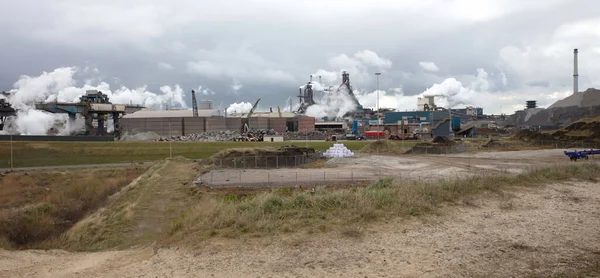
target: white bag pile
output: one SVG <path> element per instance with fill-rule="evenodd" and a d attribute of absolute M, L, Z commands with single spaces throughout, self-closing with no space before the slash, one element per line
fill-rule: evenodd
<path fill-rule="evenodd" d="M 326 157 L 332 158 L 336 158 L 349 157 L 354 156 L 354 153 L 348 149 L 342 144 L 334 144 L 333 147 L 329 148 L 323 155 Z"/>

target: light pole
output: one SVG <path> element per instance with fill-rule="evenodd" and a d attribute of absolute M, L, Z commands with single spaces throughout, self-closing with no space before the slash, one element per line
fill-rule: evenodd
<path fill-rule="evenodd" d="M 12 171 L 13 169 L 13 151 L 12 136 L 12 132 L 10 135 L 10 165 Z"/>
<path fill-rule="evenodd" d="M 379 77 L 381 74 L 380 72 L 376 72 L 375 75 L 376 75 L 377 83 L 376 93 L 377 95 L 376 105 L 377 113 L 377 140 L 379 140 L 379 127 L 380 123 L 379 106 Z"/>
<path fill-rule="evenodd" d="M 170 158 L 172 158 L 172 137 L 171 128 L 171 124 L 169 121 L 169 144 L 170 154 Z"/>

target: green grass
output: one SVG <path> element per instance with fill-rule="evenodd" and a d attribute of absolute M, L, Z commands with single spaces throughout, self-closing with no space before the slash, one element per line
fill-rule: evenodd
<path fill-rule="evenodd" d="M 169 157 L 169 142 L 119 142 L 13 142 L 13 167 L 22 167 L 94 164 L 139 162 L 153 161 Z M 280 143 L 260 142 L 172 142 L 173 156 L 180 156 L 191 159 L 199 159 L 206 158 L 223 149 L 241 147 L 281 146 L 292 145 L 313 147 L 317 150 L 323 151 L 331 147 L 333 142 L 284 142 Z M 0 168 L 10 168 L 10 142 L 0 142 Z M 352 142 L 344 142 L 345 146 L 352 150 L 359 150 L 369 143 L 368 141 L 354 141 Z M 414 142 L 405 142 L 404 146 L 409 147 L 415 144 Z M 400 145 L 400 142 L 394 142 Z"/>
<path fill-rule="evenodd" d="M 513 187 L 537 186 L 549 183 L 577 179 L 595 182 L 600 170 L 600 165 L 592 163 L 578 163 L 539 169 L 520 175 L 482 176 L 446 181 L 438 181 L 426 183 L 406 181 L 402 182 L 389 179 L 382 180 L 365 188 L 358 188 L 330 191 L 320 188 L 316 192 L 281 190 L 238 197 L 232 195 L 226 196 L 213 196 L 210 206 L 202 204 L 192 208 L 173 224 L 171 233 L 174 241 L 182 241 L 186 244 L 199 244 L 208 238 L 218 236 L 229 238 L 250 237 L 258 237 L 302 231 L 311 233 L 341 229 L 349 236 L 360 236 L 360 229 L 347 229 L 355 224 L 365 226 L 374 221 L 396 217 L 407 217 L 435 213 L 445 204 L 453 203 L 462 204 L 461 200 L 470 198 L 485 191 L 499 192 L 499 196 L 506 196 L 502 190 Z"/>

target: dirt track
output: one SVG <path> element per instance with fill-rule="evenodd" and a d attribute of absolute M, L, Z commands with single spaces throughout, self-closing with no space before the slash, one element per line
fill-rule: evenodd
<path fill-rule="evenodd" d="M 393 177 L 401 179 L 426 180 L 454 178 L 490 172 L 503 173 L 519 173 L 534 167 L 538 167 L 568 160 L 560 149 L 546 150 L 499 152 L 489 152 L 447 155 L 417 155 L 395 156 L 360 156 L 351 158 L 333 159 L 325 163 L 330 168 L 310 169 L 294 169 L 290 168 L 272 169 L 224 169 L 214 170 L 199 177 L 198 182 L 205 185 L 216 186 L 283 186 L 310 185 L 322 183 L 332 183 L 342 181 L 367 181 L 376 180 L 382 177 Z"/>
<path fill-rule="evenodd" d="M 0 276 L 5 277 L 334 277 L 474 277 L 520 277 L 530 275 L 542 276 L 576 274 L 600 261 L 600 239 L 597 235 L 600 228 L 600 186 L 596 182 L 554 185 L 532 189 L 520 189 L 512 193 L 516 197 L 509 199 L 490 193 L 477 200 L 468 200 L 462 205 L 446 208 L 442 215 L 409 220 L 395 220 L 388 223 L 354 228 L 362 233 L 363 237 L 349 237 L 337 232 L 317 236 L 300 235 L 284 236 L 268 239 L 212 243 L 201 250 L 193 251 L 173 248 L 165 249 L 146 248 L 124 251 L 89 253 L 71 253 L 63 251 L 0 251 Z"/>

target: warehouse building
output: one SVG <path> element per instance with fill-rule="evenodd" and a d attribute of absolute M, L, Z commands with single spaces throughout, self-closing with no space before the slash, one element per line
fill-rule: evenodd
<path fill-rule="evenodd" d="M 198 111 L 198 116 L 194 117 L 192 110 L 151 110 L 145 109 L 130 114 L 126 114 L 121 120 L 121 124 L 123 132 L 131 133 L 148 132 L 154 132 L 161 136 L 174 136 L 216 131 L 242 131 L 246 122 L 251 129 L 272 129 L 278 132 L 295 131 L 314 131 L 315 119 L 311 117 L 297 115 L 293 113 L 266 113 L 256 112 L 249 119 L 244 115 L 225 115 L 221 111 L 214 109 L 202 109 Z M 212 106 L 207 105 L 203 108 L 209 108 Z"/>
<path fill-rule="evenodd" d="M 420 137 L 453 136 L 453 133 L 460 130 L 461 120 L 459 116 L 450 116 L 448 111 L 409 111 L 405 112 L 389 112 L 385 114 L 384 123 L 385 129 L 391 134 L 401 136 L 408 136 L 414 134 L 420 134 Z"/>

